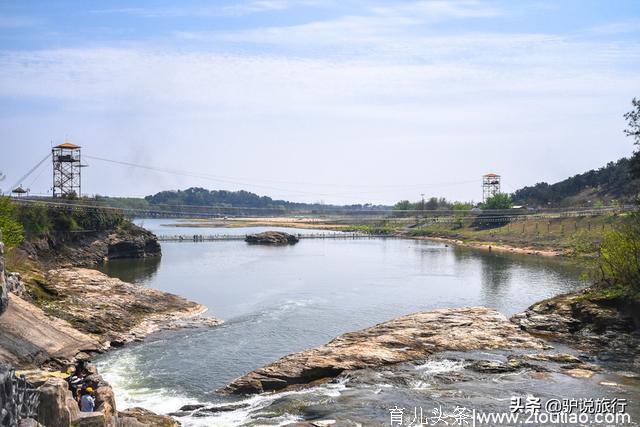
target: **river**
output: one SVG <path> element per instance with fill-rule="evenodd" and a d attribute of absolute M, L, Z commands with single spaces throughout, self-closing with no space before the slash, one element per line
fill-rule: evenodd
<path fill-rule="evenodd" d="M 176 411 L 184 404 L 221 404 L 239 399 L 220 396 L 213 391 L 239 376 L 289 353 L 320 345 L 343 333 L 363 328 L 405 314 L 442 307 L 483 306 L 495 308 L 507 316 L 523 310 L 536 301 L 585 286 L 578 266 L 547 258 L 480 251 L 448 246 L 444 243 L 391 239 L 304 239 L 294 246 L 274 247 L 248 245 L 242 241 L 162 243 L 162 260 L 151 259 L 111 261 L 102 268 L 105 273 L 125 280 L 174 293 L 206 305 L 210 314 L 226 321 L 222 326 L 209 329 L 190 329 L 157 333 L 142 342 L 109 352 L 97 360 L 101 372 L 115 389 L 118 407 L 141 406 L 163 414 Z M 182 425 L 279 425 L 293 420 L 312 417 L 365 420 L 365 425 L 383 424 L 391 403 L 421 402 L 431 406 L 438 399 L 424 391 L 409 396 L 392 375 L 360 380 L 361 387 L 350 388 L 341 382 L 295 393 L 286 393 L 276 396 L 256 396 L 242 401 L 244 407 L 203 417 L 181 418 Z M 143 225 L 158 234 L 203 234 L 256 232 L 264 229 L 188 229 L 163 226 L 172 220 L 144 220 Z M 411 371 L 416 369 L 423 383 L 427 375 L 459 370 L 460 366 L 453 357 L 429 361 L 418 368 L 401 368 Z M 555 380 L 553 393 L 582 392 L 570 379 Z M 534 387 L 529 380 L 513 381 L 504 391 Z M 475 389 L 496 387 L 476 379 Z M 465 382 L 468 392 L 474 389 L 474 378 Z M 316 232 L 311 230 L 288 229 L 294 233 Z M 586 395 L 605 391 L 584 389 Z"/>

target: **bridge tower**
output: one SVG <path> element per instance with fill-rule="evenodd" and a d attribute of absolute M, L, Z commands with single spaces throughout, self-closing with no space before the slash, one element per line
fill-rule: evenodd
<path fill-rule="evenodd" d="M 53 197 L 81 197 L 81 147 L 68 142 L 63 143 L 52 148 L 53 175 Z"/>
<path fill-rule="evenodd" d="M 483 202 L 486 202 L 487 199 L 494 196 L 500 192 L 500 184 L 501 176 L 494 173 L 488 173 L 483 175 L 482 179 L 483 197 Z"/>

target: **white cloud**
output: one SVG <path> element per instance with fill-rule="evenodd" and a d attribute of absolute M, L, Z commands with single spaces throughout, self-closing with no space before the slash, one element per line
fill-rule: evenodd
<path fill-rule="evenodd" d="M 256 180 L 314 181 L 363 185 L 373 191 L 390 184 L 461 181 L 494 169 L 502 172 L 511 187 L 559 178 L 591 168 L 630 152 L 630 143 L 622 136 L 623 113 L 630 98 L 640 91 L 640 76 L 635 72 L 640 58 L 640 44 L 569 35 L 516 32 L 436 32 L 430 25 L 444 20 L 485 19 L 504 13 L 489 3 L 470 1 L 451 2 L 433 1 L 370 8 L 363 13 L 299 25 L 218 32 L 181 33 L 179 37 L 191 37 L 197 44 L 118 48 L 102 47 L 0 52 L 0 97 L 55 104 L 54 113 L 18 113 L 10 120 L 0 119 L 0 128 L 8 138 L 43 140 L 70 132 L 97 154 L 120 159 L 140 155 L 129 147 L 145 152 L 144 163 L 206 171 Z M 291 185 L 279 194 L 260 187 L 247 189 L 302 200 L 315 200 L 321 196 L 328 202 L 376 201 L 391 202 L 400 198 L 415 198 L 416 186 L 383 194 L 356 193 L 335 186 Z M 147 194 L 168 187 L 192 185 L 217 186 L 212 182 L 163 181 L 145 176 L 135 179 L 113 175 L 113 183 L 91 182 L 95 192 L 111 192 L 107 185 L 126 189 L 132 194 Z M 462 199 L 477 198 L 477 187 L 444 187 L 433 194 Z M 292 2 L 247 3 L 257 8 L 284 7 Z"/>
<path fill-rule="evenodd" d="M 608 23 L 592 27 L 589 30 L 594 33 L 599 34 L 606 34 L 611 35 L 640 32 L 640 19 L 632 19 L 628 20 Z"/>
<path fill-rule="evenodd" d="M 131 7 L 112 9 L 95 9 L 91 13 L 102 14 L 119 14 L 134 15 L 149 18 L 166 18 L 189 17 L 214 17 L 234 15 L 246 15 L 256 13 L 285 10 L 297 5 L 317 5 L 316 2 L 301 0 L 252 0 L 254 1 L 239 2 L 231 5 L 200 7 L 195 7 L 186 5 L 182 6 L 166 7 Z"/>

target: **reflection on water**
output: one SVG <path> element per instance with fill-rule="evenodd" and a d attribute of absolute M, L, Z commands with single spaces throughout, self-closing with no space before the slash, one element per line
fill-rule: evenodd
<path fill-rule="evenodd" d="M 213 329 L 169 331 L 154 335 L 143 343 L 108 353 L 100 361 L 102 371 L 116 388 L 119 407 L 142 406 L 165 413 L 175 411 L 182 404 L 197 402 L 220 403 L 230 398 L 210 393 L 234 378 L 289 353 L 320 345 L 343 333 L 363 328 L 404 314 L 438 308 L 482 305 L 497 309 L 508 316 L 523 310 L 536 301 L 585 286 L 579 278 L 581 270 L 575 265 L 538 257 L 485 252 L 451 247 L 435 242 L 394 239 L 364 239 L 360 240 L 303 240 L 295 246 L 277 247 L 250 246 L 241 241 L 165 243 L 161 260 L 113 261 L 104 266 L 110 274 L 180 295 L 208 306 L 211 314 L 226 320 L 225 325 Z M 241 413 L 229 413 L 229 417 L 243 417 Z M 210 420 L 201 425 L 216 425 Z M 193 419 L 185 425 L 195 425 Z"/>
<path fill-rule="evenodd" d="M 146 285 L 152 281 L 158 270 L 161 261 L 161 257 L 147 257 L 149 258 L 129 259 L 121 259 L 109 260 L 98 267 L 99 270 L 112 277 L 115 277 L 127 282 Z"/>

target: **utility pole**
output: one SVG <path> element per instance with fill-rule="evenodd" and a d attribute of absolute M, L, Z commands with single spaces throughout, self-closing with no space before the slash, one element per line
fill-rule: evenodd
<path fill-rule="evenodd" d="M 421 207 L 422 215 L 424 218 L 425 204 L 425 200 L 424 198 L 425 194 L 423 193 L 421 193 Z"/>

